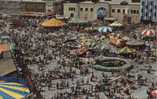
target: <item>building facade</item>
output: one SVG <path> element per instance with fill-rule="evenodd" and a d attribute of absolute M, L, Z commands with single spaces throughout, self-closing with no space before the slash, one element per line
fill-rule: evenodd
<path fill-rule="evenodd" d="M 82 20 L 93 21 L 97 19 L 97 18 L 101 18 L 101 17 L 103 18 L 111 16 L 109 14 L 109 4 L 107 3 L 101 2 L 103 3 L 99 2 L 101 3 L 95 3 L 88 1 L 85 2 L 75 3 L 64 3 L 64 17 L 78 18 Z"/>
<path fill-rule="evenodd" d="M 140 12 L 141 10 L 141 16 L 140 14 L 141 21 L 157 22 L 157 0 L 141 0 L 141 8 Z"/>
<path fill-rule="evenodd" d="M 111 17 L 116 18 L 119 22 L 124 23 L 131 23 L 135 24 L 140 22 L 140 16 L 139 18 L 140 14 L 140 9 L 139 11 L 140 7 L 140 0 L 101 0 L 101 2 L 108 2 L 110 5 L 110 13 Z"/>
<path fill-rule="evenodd" d="M 116 18 L 119 22 L 123 23 L 123 22 L 127 23 L 131 23 L 135 24 L 140 22 L 140 16 L 139 18 L 140 14 L 139 12 L 140 6 L 138 5 L 131 4 L 127 5 L 115 4 L 112 4 L 111 7 L 111 17 L 112 17 Z M 126 20 L 127 19 L 129 20 Z"/>
<path fill-rule="evenodd" d="M 24 16 L 22 15 L 27 16 L 41 16 L 45 15 L 46 5 L 46 3 L 44 1 L 40 0 L 0 0 L 1 7 L 0 8 L 0 12 L 3 13 L 11 15 L 20 15 Z"/>
<path fill-rule="evenodd" d="M 59 15 L 57 14 L 62 15 L 63 13 L 63 4 L 64 0 L 42 0 L 46 2 L 46 13 L 49 15 Z"/>
<path fill-rule="evenodd" d="M 99 9 L 105 9 L 102 11 L 106 14 L 104 16 L 105 18 L 110 17 L 117 19 L 119 22 L 123 23 L 133 23 L 135 24 L 140 22 L 140 0 L 101 0 L 97 3 L 93 3 L 88 1 L 89 2 L 72 3 L 64 3 L 64 16 L 67 17 L 79 17 L 80 19 L 89 20 L 87 21 L 96 20 L 99 16 Z M 100 12 L 102 12 L 101 10 Z"/>

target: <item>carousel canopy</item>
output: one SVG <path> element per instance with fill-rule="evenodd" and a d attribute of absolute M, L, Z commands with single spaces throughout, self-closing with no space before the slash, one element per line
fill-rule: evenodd
<path fill-rule="evenodd" d="M 109 25 L 112 27 L 120 27 L 124 26 L 120 23 L 116 21 L 111 24 Z"/>
<path fill-rule="evenodd" d="M 45 20 L 41 25 L 44 27 L 50 27 L 48 28 L 53 27 L 61 27 L 65 25 L 65 23 L 60 20 L 53 18 L 49 20 Z"/>
<path fill-rule="evenodd" d="M 28 88 L 24 85 L 19 83 L 11 82 L 0 81 L 0 99 L 22 99 L 28 95 L 30 94 L 30 92 L 29 88 Z"/>
<path fill-rule="evenodd" d="M 111 33 L 112 32 L 112 28 L 110 27 L 105 26 L 103 27 L 98 28 L 98 31 L 102 33 Z"/>
<path fill-rule="evenodd" d="M 151 36 L 151 37 L 156 35 L 156 34 L 155 30 L 151 29 L 147 30 L 149 29 L 147 29 L 143 31 L 142 34 L 144 36 Z"/>

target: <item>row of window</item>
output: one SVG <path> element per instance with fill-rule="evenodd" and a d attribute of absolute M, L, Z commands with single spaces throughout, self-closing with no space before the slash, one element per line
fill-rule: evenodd
<path fill-rule="evenodd" d="M 74 7 L 70 7 L 69 10 L 70 11 L 75 11 L 75 8 Z"/>
<path fill-rule="evenodd" d="M 140 3 L 140 0 L 132 0 L 132 3 Z M 103 0 L 106 1 L 113 1 L 111 0 Z"/>
<path fill-rule="evenodd" d="M 93 8 L 87 8 L 83 9 L 85 8 L 80 8 L 80 11 L 89 11 L 89 9 L 92 13 L 93 12 Z"/>
<path fill-rule="evenodd" d="M 156 12 L 154 13 L 148 13 L 142 14 L 147 17 L 148 16 L 152 16 L 157 17 L 157 13 Z"/>
<path fill-rule="evenodd" d="M 122 9 L 112 9 L 112 13 L 121 13 L 126 14 L 124 13 L 129 13 L 129 10 L 124 9 L 120 10 Z M 131 12 L 131 14 L 139 14 L 139 10 L 130 10 Z"/>
<path fill-rule="evenodd" d="M 80 8 L 80 11 L 89 11 L 93 12 L 93 8 Z M 74 7 L 70 7 L 69 10 L 70 11 L 75 11 L 75 8 Z"/>

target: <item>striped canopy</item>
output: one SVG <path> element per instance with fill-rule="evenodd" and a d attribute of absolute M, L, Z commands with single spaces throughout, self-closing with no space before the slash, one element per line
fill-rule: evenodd
<path fill-rule="evenodd" d="M 112 31 L 111 27 L 104 27 L 106 26 L 98 28 L 98 31 L 102 33 L 108 33 L 112 32 Z"/>
<path fill-rule="evenodd" d="M 142 34 L 144 36 L 151 36 L 152 37 L 156 35 L 155 29 L 154 31 L 153 29 L 147 30 L 147 29 L 143 31 Z"/>
<path fill-rule="evenodd" d="M 0 99 L 22 99 L 28 95 L 30 94 L 30 92 L 29 88 L 28 88 L 22 84 L 13 82 L 6 82 L 0 81 Z"/>

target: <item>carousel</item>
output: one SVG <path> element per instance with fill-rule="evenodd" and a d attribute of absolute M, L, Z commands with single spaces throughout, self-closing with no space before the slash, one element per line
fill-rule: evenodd
<path fill-rule="evenodd" d="M 42 27 L 47 28 L 59 28 L 64 26 L 66 24 L 64 22 L 58 19 L 52 18 L 53 19 L 46 20 L 42 23 L 41 24 Z"/>

